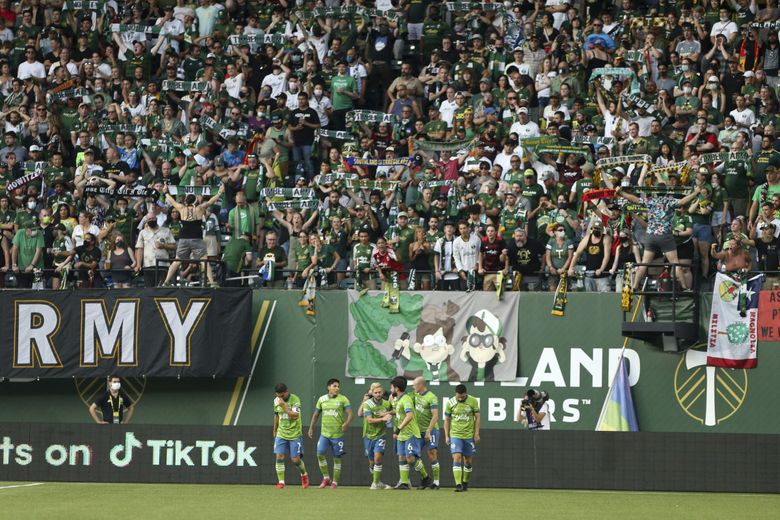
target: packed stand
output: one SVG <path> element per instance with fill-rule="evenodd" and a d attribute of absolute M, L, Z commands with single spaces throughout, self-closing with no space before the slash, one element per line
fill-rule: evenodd
<path fill-rule="evenodd" d="M 0 2 L 0 95 L 4 125 L 0 158 L 0 213 L 3 285 L 41 288 L 259 284 L 300 288 L 311 278 L 319 285 L 368 288 L 393 273 L 402 288 L 555 290 L 562 276 L 588 292 L 642 286 L 650 263 L 664 258 L 678 267 L 649 270 L 653 278 L 673 278 L 680 290 L 691 290 L 715 271 L 763 270 L 777 281 L 780 214 L 778 82 L 780 12 L 776 0 L 620 2 L 548 0 L 497 3 L 322 1 L 264 0 L 121 2 L 94 0 Z"/>

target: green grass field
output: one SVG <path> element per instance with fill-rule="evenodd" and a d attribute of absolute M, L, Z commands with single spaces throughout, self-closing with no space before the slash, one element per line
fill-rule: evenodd
<path fill-rule="evenodd" d="M 780 495 L 690 493 L 570 491 L 472 489 L 466 494 L 454 494 L 450 488 L 437 491 L 370 491 L 366 488 L 345 487 L 336 490 L 311 488 L 305 491 L 294 485 L 279 491 L 270 486 L 212 485 L 47 483 L 31 486 L 27 483 L 0 482 L 0 519 L 50 518 L 55 519 L 127 518 L 138 519 L 262 519 L 343 519 L 400 518 L 451 519 L 520 518 L 527 517 L 593 519 L 616 518 L 658 518 L 663 515 L 679 518 L 776 518 L 780 509 Z M 411 507 L 404 513 L 403 503 Z"/>

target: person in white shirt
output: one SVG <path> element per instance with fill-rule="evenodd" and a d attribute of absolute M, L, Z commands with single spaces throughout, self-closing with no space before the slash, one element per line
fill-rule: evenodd
<path fill-rule="evenodd" d="M 91 216 L 83 211 L 78 214 L 78 220 L 79 224 L 74 227 L 71 237 L 75 247 L 80 247 L 84 241 L 84 235 L 88 233 L 96 237 L 100 234 L 100 229 L 95 225 L 91 223 Z"/>
<path fill-rule="evenodd" d="M 714 23 L 710 32 L 710 39 L 713 45 L 717 44 L 716 39 L 717 35 L 723 34 L 729 44 L 732 44 L 735 40 L 739 30 L 736 24 L 730 19 L 730 10 L 726 7 L 721 7 L 719 11 L 719 16 L 720 18 L 718 22 Z"/>
<path fill-rule="evenodd" d="M 511 161 L 512 157 L 518 157 L 514 152 L 515 145 L 513 141 L 509 139 L 507 139 L 501 152 L 497 154 L 495 159 L 492 164 L 501 166 L 502 170 L 502 175 L 511 169 Z"/>
<path fill-rule="evenodd" d="M 319 117 L 321 127 L 326 128 L 329 123 L 329 116 L 333 110 L 333 106 L 331 100 L 323 94 L 323 89 L 322 85 L 315 85 L 310 94 L 309 104 L 317 113 Z"/>
<path fill-rule="evenodd" d="M 244 84 L 244 76 L 242 72 L 238 72 L 234 64 L 233 63 L 229 63 L 226 68 L 227 73 L 224 80 L 223 85 L 229 96 L 235 100 L 239 100 L 240 91 Z"/>
<path fill-rule="evenodd" d="M 143 270 L 146 287 L 156 287 L 159 281 L 163 280 L 167 267 L 164 263 L 161 267 L 157 268 L 157 260 L 169 260 L 169 251 L 176 251 L 176 242 L 170 231 L 170 227 L 159 225 L 157 219 L 148 215 L 144 217 L 135 246 L 136 262 L 135 272 Z"/>
<path fill-rule="evenodd" d="M 265 76 L 262 82 L 261 87 L 267 86 L 271 87 L 272 91 L 270 97 L 275 98 L 284 91 L 287 85 L 287 80 L 290 70 L 287 66 L 283 64 L 277 59 L 275 59 L 272 66 L 272 73 Z"/>
<path fill-rule="evenodd" d="M 728 114 L 733 117 L 736 124 L 739 128 L 744 128 L 750 130 L 750 128 L 756 121 L 754 112 L 746 106 L 746 98 L 742 95 L 738 95 L 735 100 L 736 108 Z M 751 71 L 746 71 L 744 74 L 745 77 L 751 77 L 755 74 Z"/>
<path fill-rule="evenodd" d="M 26 61 L 19 65 L 17 76 L 20 80 L 32 79 L 38 83 L 44 83 L 46 78 L 46 71 L 44 65 L 36 60 L 36 52 L 33 46 L 28 46 L 25 50 Z"/>
<path fill-rule="evenodd" d="M 520 139 L 532 137 L 538 137 L 540 134 L 539 126 L 534 122 L 529 120 L 528 109 L 527 107 L 520 107 L 518 110 L 519 121 L 512 124 L 509 134 L 516 133 Z"/>
<path fill-rule="evenodd" d="M 454 253 L 455 227 L 452 222 L 445 222 L 443 231 L 444 235 L 437 240 L 434 246 L 434 256 L 435 276 L 437 284 L 437 288 L 441 290 L 462 290 L 466 287 L 460 285 L 460 277 L 457 271 L 454 261 Z"/>
<path fill-rule="evenodd" d="M 173 6 L 168 6 L 164 8 L 164 15 L 156 20 L 155 26 L 161 26 L 160 37 L 165 40 L 159 48 L 157 52 L 161 56 L 169 45 L 175 50 L 178 55 L 180 48 L 180 41 L 183 41 L 183 35 L 185 31 L 183 22 L 173 16 Z"/>
<path fill-rule="evenodd" d="M 554 21 L 553 26 L 556 30 L 560 30 L 562 25 L 567 17 L 567 12 L 570 6 L 570 0 L 547 0 L 545 4 L 545 11 L 552 12 Z"/>
<path fill-rule="evenodd" d="M 439 110 L 442 120 L 446 122 L 449 128 L 452 128 L 453 124 L 454 113 L 457 107 L 456 100 L 456 90 L 452 87 L 448 87 L 446 93 L 446 99 L 441 104 Z"/>
<path fill-rule="evenodd" d="M 479 270 L 479 254 L 481 242 L 479 238 L 476 234 L 472 234 L 467 223 L 461 221 L 458 226 L 459 236 L 453 241 L 453 259 L 455 263 L 455 267 L 463 283 L 467 281 L 470 272 Z"/>

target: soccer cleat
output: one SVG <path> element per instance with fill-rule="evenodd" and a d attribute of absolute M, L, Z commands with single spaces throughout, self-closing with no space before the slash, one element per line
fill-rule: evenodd
<path fill-rule="evenodd" d="M 466 483 L 464 482 L 462 486 L 464 492 L 468 491 L 468 483 Z"/>
<path fill-rule="evenodd" d="M 456 492 L 460 492 L 464 491 L 463 486 L 461 484 L 457 484 L 454 490 Z"/>
<path fill-rule="evenodd" d="M 432 482 L 432 477 L 428 476 L 421 480 L 421 482 L 417 488 L 419 490 L 423 490 L 431 486 L 433 481 Z"/>
<path fill-rule="evenodd" d="M 301 485 L 303 489 L 307 489 L 309 486 L 309 478 L 308 474 L 303 474 L 305 475 L 301 475 Z"/>
<path fill-rule="evenodd" d="M 276 489 L 281 489 L 285 488 L 285 483 L 283 482 L 278 482 L 275 486 Z"/>
<path fill-rule="evenodd" d="M 370 486 L 370 490 L 379 490 L 384 488 L 379 486 L 381 486 L 381 483 L 372 483 Z"/>
<path fill-rule="evenodd" d="M 333 481 L 330 485 L 331 489 L 336 489 L 338 486 L 337 482 Z"/>
<path fill-rule="evenodd" d="M 330 478 L 327 477 L 323 479 L 323 480 L 319 487 L 319 488 L 323 489 L 328 487 L 329 486 L 331 482 Z"/>
<path fill-rule="evenodd" d="M 393 489 L 393 486 L 380 482 L 379 485 L 380 487 L 381 485 L 380 489 L 387 490 Z"/>
<path fill-rule="evenodd" d="M 410 490 L 410 485 L 405 483 L 400 483 L 393 489 L 398 490 Z"/>
<path fill-rule="evenodd" d="M 438 484 L 434 483 L 429 486 L 429 489 L 433 490 L 437 490 L 441 488 L 440 487 Z"/>

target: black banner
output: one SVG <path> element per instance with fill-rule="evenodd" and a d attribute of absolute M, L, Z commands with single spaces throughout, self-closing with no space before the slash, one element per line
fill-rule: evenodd
<path fill-rule="evenodd" d="M 4 291 L 0 304 L 0 328 L 7 333 L 0 335 L 0 377 L 30 378 L 99 377 L 113 373 L 122 376 L 203 377 L 231 377 L 248 375 L 250 371 L 251 291 L 247 289 L 128 289 L 122 290 L 38 291 Z"/>

